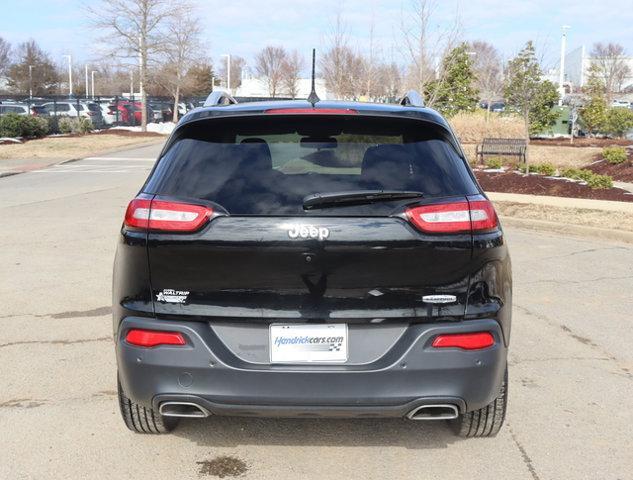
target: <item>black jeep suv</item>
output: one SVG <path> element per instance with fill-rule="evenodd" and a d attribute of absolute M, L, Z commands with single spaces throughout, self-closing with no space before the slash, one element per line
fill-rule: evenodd
<path fill-rule="evenodd" d="M 171 431 L 179 417 L 205 417 L 211 415 L 322 417 L 401 417 L 413 420 L 447 420 L 462 436 L 494 436 L 503 424 L 507 400 L 507 355 L 511 317 L 511 266 L 505 239 L 494 208 L 479 187 L 448 122 L 433 110 L 406 101 L 399 105 L 302 101 L 237 104 L 229 97 L 218 95 L 214 104 L 189 112 L 173 131 L 145 185 L 127 207 L 114 266 L 113 302 L 120 405 L 125 424 L 135 432 L 160 433 Z"/>

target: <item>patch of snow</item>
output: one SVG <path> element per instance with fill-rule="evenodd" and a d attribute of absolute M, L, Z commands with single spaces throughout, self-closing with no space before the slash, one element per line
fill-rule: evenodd
<path fill-rule="evenodd" d="M 162 123 L 147 123 L 147 132 L 153 132 L 165 135 L 169 135 L 173 130 L 175 128 L 175 124 L 172 122 L 166 122 Z M 141 132 L 142 131 L 140 126 L 118 126 L 111 129 L 112 130 L 125 130 L 137 132 Z"/>
<path fill-rule="evenodd" d="M 11 143 L 15 143 L 19 144 L 23 143 L 20 138 L 21 137 L 16 138 L 8 137 L 0 137 L 0 143 L 5 143 L 3 142 Z"/>
<path fill-rule="evenodd" d="M 482 170 L 484 171 L 482 172 L 491 173 L 505 173 L 506 170 L 503 168 L 493 169 L 495 168 L 487 168 Z"/>

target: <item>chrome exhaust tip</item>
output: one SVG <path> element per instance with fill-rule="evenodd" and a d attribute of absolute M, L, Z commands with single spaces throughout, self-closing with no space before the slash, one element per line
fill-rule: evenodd
<path fill-rule="evenodd" d="M 410 420 L 449 420 L 458 418 L 459 412 L 457 406 L 449 404 L 440 404 L 438 405 L 424 405 L 417 407 L 409 412 L 406 417 Z"/>
<path fill-rule="evenodd" d="M 159 413 L 164 416 L 169 417 L 201 418 L 207 418 L 211 413 L 206 409 L 194 403 L 188 402 L 169 401 L 161 403 L 159 407 Z"/>

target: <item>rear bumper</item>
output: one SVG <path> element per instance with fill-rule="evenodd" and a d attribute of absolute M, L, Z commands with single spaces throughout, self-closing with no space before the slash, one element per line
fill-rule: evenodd
<path fill-rule="evenodd" d="M 164 401 L 187 401 L 197 403 L 216 415 L 374 417 L 401 417 L 420 405 L 435 404 L 454 404 L 463 413 L 481 408 L 494 400 L 499 390 L 506 365 L 507 352 L 499 324 L 494 320 L 475 320 L 459 323 L 416 324 L 408 326 L 403 334 L 383 356 L 367 364 L 288 366 L 249 363 L 234 355 L 206 323 L 158 320 L 128 316 L 121 324 L 116 349 L 120 380 L 128 396 L 135 401 L 156 410 Z M 432 349 L 431 342 L 439 333 L 460 333 L 490 330 L 496 340 L 495 345 L 484 350 Z M 123 339 L 130 328 L 140 328 L 183 332 L 189 344 L 181 347 L 164 346 L 148 349 L 130 345 Z"/>

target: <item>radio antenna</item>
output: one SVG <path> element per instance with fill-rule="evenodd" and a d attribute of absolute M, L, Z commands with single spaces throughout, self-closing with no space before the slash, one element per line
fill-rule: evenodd
<path fill-rule="evenodd" d="M 312 49 L 312 61 L 311 84 L 311 91 L 307 99 L 311 104 L 314 109 L 315 104 L 321 100 L 316 93 L 315 84 L 315 67 L 316 49 Z"/>

